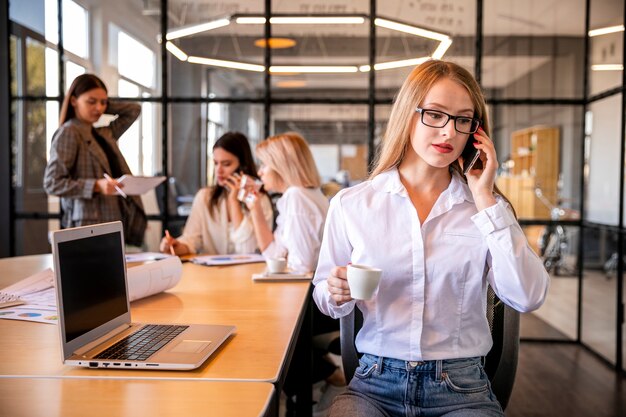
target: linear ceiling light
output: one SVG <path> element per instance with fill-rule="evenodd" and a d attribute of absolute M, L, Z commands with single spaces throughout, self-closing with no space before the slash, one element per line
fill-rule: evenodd
<path fill-rule="evenodd" d="M 353 73 L 358 72 L 357 66 L 270 66 L 270 73 Z"/>
<path fill-rule="evenodd" d="M 447 35 L 440 33 L 424 29 L 414 26 L 404 24 L 381 18 L 376 18 L 374 24 L 378 26 L 390 29 L 407 33 L 419 36 L 437 40 L 442 41 L 449 39 Z"/>
<path fill-rule="evenodd" d="M 274 17 L 270 18 L 270 23 L 273 24 L 362 24 L 366 21 L 363 17 L 355 16 L 338 16 L 336 17 Z M 237 24 L 265 24 L 265 17 L 239 17 L 235 19 Z"/>
<path fill-rule="evenodd" d="M 230 20 L 225 18 L 200 24 L 185 27 L 175 30 L 169 32 L 166 36 L 166 40 L 171 40 L 207 31 L 229 25 Z"/>
<path fill-rule="evenodd" d="M 442 59 L 442 58 L 452 43 L 452 41 L 449 37 L 448 39 L 442 41 L 433 53 L 432 56 L 433 59 Z"/>
<path fill-rule="evenodd" d="M 625 29 L 624 25 L 619 25 L 615 26 L 607 27 L 595 29 L 588 32 L 589 37 L 593 37 L 612 33 L 620 32 L 625 30 Z"/>
<path fill-rule="evenodd" d="M 623 70 L 623 65 L 619 64 L 600 64 L 596 65 L 591 65 L 591 69 L 594 71 L 619 71 Z"/>
<path fill-rule="evenodd" d="M 169 51 L 180 60 L 183 61 L 187 61 L 188 57 L 188 55 L 171 42 L 167 41 L 169 42 L 166 42 L 166 49 Z"/>
<path fill-rule="evenodd" d="M 238 24 L 264 24 L 266 20 L 264 17 L 237 17 L 235 21 Z"/>
<path fill-rule="evenodd" d="M 376 71 L 411 66 L 416 66 L 421 64 L 431 59 L 431 57 L 422 57 L 418 58 L 380 63 L 374 65 L 374 68 Z M 359 67 L 359 71 L 364 72 L 370 71 L 370 65 L 364 65 Z"/>
<path fill-rule="evenodd" d="M 191 63 L 192 63 L 229 68 L 245 70 L 249 71 L 262 72 L 266 69 L 263 65 L 250 64 L 238 62 L 206 58 L 202 57 L 191 56 L 186 60 Z"/>
<path fill-rule="evenodd" d="M 379 63 L 374 65 L 374 71 L 418 65 L 430 59 L 441 59 L 452 43 L 452 39 L 448 35 L 382 18 L 376 18 L 374 22 L 377 26 L 418 36 L 439 41 L 440 43 L 431 56 L 395 61 Z M 267 20 L 262 16 L 242 16 L 238 17 L 234 15 L 228 18 L 221 19 L 172 31 L 166 36 L 167 40 L 175 39 L 229 25 L 232 18 L 238 24 L 264 24 Z M 165 45 L 169 51 L 182 61 L 206 65 L 260 72 L 265 71 L 265 67 L 261 65 L 207 58 L 195 56 L 190 56 L 170 42 Z M 361 24 L 365 23 L 365 18 L 360 16 L 284 16 L 270 18 L 270 24 Z M 275 66 L 269 67 L 269 72 L 276 74 L 318 73 L 347 73 L 366 72 L 370 71 L 370 65 L 350 66 Z"/>

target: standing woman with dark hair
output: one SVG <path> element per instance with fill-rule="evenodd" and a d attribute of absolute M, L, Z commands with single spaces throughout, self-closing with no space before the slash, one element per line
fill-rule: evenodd
<path fill-rule="evenodd" d="M 118 146 L 117 141 L 139 116 L 141 109 L 140 104 L 127 102 L 117 102 L 109 100 L 106 85 L 94 74 L 82 74 L 74 80 L 63 102 L 60 115 L 60 126 L 53 136 L 49 160 L 44 174 L 44 188 L 48 194 L 61 197 L 62 216 L 61 227 L 66 228 L 119 220 L 123 221 L 125 240 L 128 245 L 142 246 L 147 222 L 140 197 L 135 196 L 121 197 L 116 188 L 122 187 L 113 179 L 104 178 L 117 178 L 131 172 Z M 92 125 L 105 113 L 118 116 L 108 126 L 96 128 Z"/>
<path fill-rule="evenodd" d="M 201 189 L 194 198 L 190 215 L 185 225 L 182 236 L 176 239 L 166 236 L 161 241 L 160 250 L 165 253 L 170 253 L 172 249 L 178 255 L 201 253 L 209 254 L 252 253 L 258 248 L 248 210 L 237 198 L 242 174 L 257 179 L 256 169 L 248 139 L 240 132 L 227 132 L 217 140 L 213 148 L 213 157 L 215 169 L 215 185 Z M 261 193 L 259 202 L 264 222 L 271 228 L 273 220 L 273 212 L 271 202 L 266 193 Z"/>

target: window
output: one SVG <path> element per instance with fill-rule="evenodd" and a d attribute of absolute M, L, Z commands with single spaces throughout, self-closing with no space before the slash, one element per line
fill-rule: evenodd
<path fill-rule="evenodd" d="M 142 85 L 145 87 L 154 88 L 155 60 L 155 54 L 148 48 L 130 36 L 120 30 L 118 36 L 118 49 L 117 58 L 118 70 L 121 75 Z"/>
<path fill-rule="evenodd" d="M 89 58 L 89 51 L 88 41 L 90 38 L 89 33 L 88 14 L 86 10 L 76 3 L 70 0 L 64 0 L 62 8 L 63 12 L 63 21 L 72 23 L 63 25 L 63 43 L 64 49 L 82 58 Z"/>

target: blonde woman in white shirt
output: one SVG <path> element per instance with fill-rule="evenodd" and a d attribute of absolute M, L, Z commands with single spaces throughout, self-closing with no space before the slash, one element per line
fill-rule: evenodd
<path fill-rule="evenodd" d="M 477 83 L 468 71 L 453 63 L 431 60 L 415 68 L 404 82 L 393 106 L 380 153 L 369 181 L 342 191 L 332 200 L 314 282 L 314 299 L 322 312 L 336 318 L 344 316 L 357 306 L 363 313 L 364 324 L 356 339 L 356 348 L 364 354 L 347 392 L 337 397 L 329 416 L 356 415 L 503 416 L 502 410 L 492 391 L 480 360 L 491 349 L 492 341 L 485 313 L 487 285 L 491 286 L 501 300 L 521 312 L 533 311 L 543 303 L 549 283 L 549 277 L 540 260 L 530 248 L 510 206 L 495 185 L 497 163 L 495 147 L 489 136 L 489 124 L 483 95 Z M 345 267 L 349 263 L 369 265 L 383 270 L 379 286 L 370 301 L 352 300 Z M 480 163 L 463 176 L 461 153 L 469 139 L 480 152 Z"/>
<path fill-rule="evenodd" d="M 320 189 L 321 181 L 311 152 L 306 141 L 297 133 L 290 132 L 270 137 L 256 146 L 256 155 L 262 164 L 258 173 L 267 191 L 283 194 L 276 203 L 278 215 L 274 233 L 262 220 L 262 212 L 254 202 L 248 204 L 260 249 L 266 259 L 281 257 L 286 257 L 290 269 L 297 272 L 309 272 L 315 270 L 320 248 L 325 219 L 329 204 Z M 313 353 L 313 382 L 330 378 L 337 372 L 337 368 L 330 362 L 324 359 L 325 351 L 316 349 Z M 313 315 L 313 335 L 339 330 L 338 320 L 329 320 L 314 308 Z M 297 372 L 290 370 L 283 387 L 289 398 L 293 393 Z"/>
<path fill-rule="evenodd" d="M 258 247 L 249 213 L 244 204 L 237 199 L 241 175 L 246 175 L 256 178 L 256 168 L 248 140 L 241 132 L 227 132 L 218 139 L 213 148 L 213 157 L 215 168 L 215 185 L 199 190 L 194 199 L 191 211 L 181 236 L 175 239 L 168 234 L 161 240 L 160 249 L 162 253 L 173 253 L 180 255 L 201 253 L 208 254 L 254 253 Z M 261 219 L 270 228 L 273 221 L 273 212 L 270 199 L 265 192 L 261 192 L 258 199 Z"/>
<path fill-rule="evenodd" d="M 278 215 L 274 233 L 263 219 L 263 214 L 259 205 L 254 201 L 248 205 L 259 247 L 266 259 L 271 258 L 286 257 L 290 268 L 295 271 L 302 272 L 313 271 L 317 262 L 328 205 L 328 201 L 319 188 L 321 184 L 318 172 L 310 150 L 305 140 L 298 133 L 289 132 L 284 134 L 273 136 L 259 143 L 256 148 L 256 155 L 262 165 L 257 173 L 263 182 L 265 190 L 283 194 L 276 203 Z"/>

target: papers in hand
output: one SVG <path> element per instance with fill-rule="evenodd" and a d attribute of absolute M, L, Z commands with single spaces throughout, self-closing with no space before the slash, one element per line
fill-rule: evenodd
<path fill-rule="evenodd" d="M 279 273 L 270 273 L 266 271 L 262 273 L 252 275 L 252 279 L 256 281 L 279 281 L 302 280 L 311 280 L 313 276 L 313 272 L 290 272 L 290 271 Z"/>
<path fill-rule="evenodd" d="M 126 195 L 140 195 L 145 193 L 149 191 L 157 186 L 163 182 L 167 178 L 164 176 L 156 176 L 152 177 L 146 176 L 142 176 L 124 175 L 117 179 L 118 183 L 123 185 L 122 189 Z"/>
<path fill-rule="evenodd" d="M 263 256 L 259 254 L 233 254 L 231 255 L 218 255 L 198 256 L 191 259 L 191 262 L 196 264 L 208 266 L 228 265 L 232 265 L 248 263 L 266 262 Z"/>

